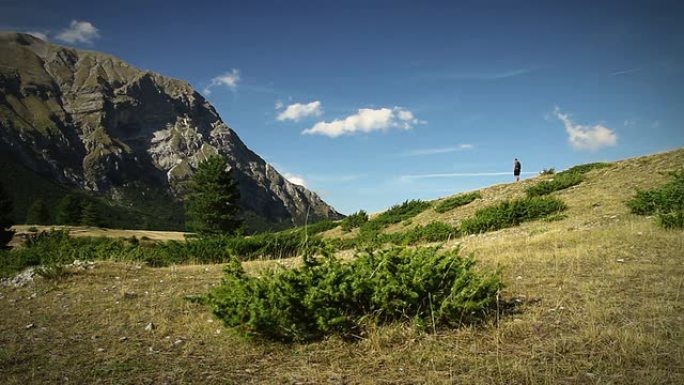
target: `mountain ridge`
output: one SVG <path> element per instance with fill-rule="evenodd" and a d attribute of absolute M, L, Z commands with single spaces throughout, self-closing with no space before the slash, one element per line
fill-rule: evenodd
<path fill-rule="evenodd" d="M 218 154 L 226 158 L 240 186 L 241 202 L 246 217 L 278 227 L 301 224 L 307 220 L 336 219 L 343 217 L 316 194 L 287 180 L 274 168 L 246 146 L 231 127 L 225 124 L 212 105 L 186 81 L 171 78 L 149 71 L 142 71 L 111 55 L 55 45 L 26 34 L 2 32 L 0 36 L 0 48 L 3 52 L 0 67 L 0 145 L 24 166 L 63 185 L 67 185 L 120 202 L 128 200 L 131 190 L 144 202 L 146 194 L 155 190 L 173 200 L 178 201 L 181 185 L 192 173 L 200 161 L 211 155 Z"/>

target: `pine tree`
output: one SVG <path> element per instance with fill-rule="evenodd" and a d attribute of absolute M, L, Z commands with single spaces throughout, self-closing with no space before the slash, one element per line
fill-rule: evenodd
<path fill-rule="evenodd" d="M 237 216 L 239 209 L 238 203 L 239 193 L 237 184 L 228 170 L 227 163 L 221 156 L 215 155 L 200 163 L 194 175 L 187 184 L 186 203 L 187 227 L 203 236 L 229 234 L 234 234 L 239 228 L 242 222 Z"/>
<path fill-rule="evenodd" d="M 56 210 L 57 210 L 56 218 L 58 224 L 67 225 L 77 225 L 81 222 L 82 204 L 80 197 L 74 194 L 69 194 L 62 199 L 57 206 Z"/>
<path fill-rule="evenodd" d="M 10 228 L 14 223 L 11 217 L 11 213 L 13 208 L 13 203 L 10 197 L 8 196 L 3 187 L 0 183 L 0 249 L 5 248 L 6 246 L 12 238 L 15 232 L 12 230 Z"/>
<path fill-rule="evenodd" d="M 51 219 L 49 211 L 43 199 L 39 198 L 30 206 L 27 213 L 26 224 L 37 225 L 47 225 L 51 223 Z"/>
<path fill-rule="evenodd" d="M 99 217 L 96 206 L 93 202 L 88 202 L 83 208 L 80 223 L 84 226 L 98 226 Z"/>

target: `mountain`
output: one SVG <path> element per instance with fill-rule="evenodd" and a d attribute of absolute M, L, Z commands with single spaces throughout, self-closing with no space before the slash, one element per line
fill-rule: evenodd
<path fill-rule="evenodd" d="M 343 217 L 316 194 L 285 179 L 277 170 L 248 148 L 233 130 L 224 123 L 212 105 L 186 82 L 135 68 L 116 57 L 101 53 L 58 46 L 22 33 L 0 33 L 0 151 L 4 170 L 13 170 L 13 180 L 4 180 L 9 187 L 23 180 L 23 187 L 13 186 L 20 205 L 15 216 L 23 220 L 21 209 L 29 201 L 47 190 L 82 191 L 105 200 L 113 207 L 132 210 L 141 219 L 131 227 L 143 227 L 142 219 L 155 222 L 157 227 L 182 227 L 181 182 L 191 176 L 198 163 L 210 155 L 219 154 L 227 160 L 240 187 L 242 208 L 246 219 L 253 228 L 285 227 L 309 221 L 327 218 L 336 219 Z M 160 216 L 167 219 L 160 223 Z"/>

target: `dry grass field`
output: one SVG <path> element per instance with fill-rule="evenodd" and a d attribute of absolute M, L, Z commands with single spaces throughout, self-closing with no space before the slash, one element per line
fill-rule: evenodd
<path fill-rule="evenodd" d="M 582 184 L 555 194 L 568 203 L 567 217 L 556 221 L 532 221 L 513 228 L 451 240 L 443 248 L 462 247 L 464 253 L 474 254 L 482 266 L 501 267 L 506 285 L 501 298 L 515 305 L 484 325 L 424 333 L 404 323 L 378 327 L 363 340 L 351 342 L 335 337 L 308 344 L 286 344 L 244 340 L 222 326 L 204 306 L 187 301 L 186 296 L 202 294 L 219 282 L 223 269 L 219 264 L 154 268 L 132 264 L 98 262 L 93 269 L 72 269 L 70 274 L 56 280 L 37 279 L 24 287 L 0 287 L 0 384 L 60 383 L 113 384 L 160 384 L 167 383 L 236 384 L 684 384 L 684 231 L 659 229 L 653 218 L 632 215 L 624 203 L 639 189 L 656 187 L 668 179 L 666 172 L 684 168 L 684 149 L 671 152 L 618 162 L 607 168 L 590 171 Z M 524 188 L 547 176 L 481 190 L 483 199 L 440 215 L 430 209 L 411 220 L 411 224 L 396 224 L 390 231 L 440 220 L 455 224 L 482 206 L 524 194 Z M 295 260 L 244 263 L 251 272 L 277 263 L 295 264 Z"/>

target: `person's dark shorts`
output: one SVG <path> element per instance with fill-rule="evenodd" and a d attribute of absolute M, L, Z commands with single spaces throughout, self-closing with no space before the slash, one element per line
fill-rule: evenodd
<path fill-rule="evenodd" d="M 514 170 L 514 176 L 520 176 L 520 170 Z"/>

